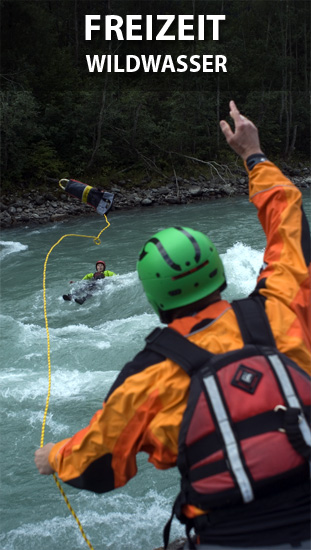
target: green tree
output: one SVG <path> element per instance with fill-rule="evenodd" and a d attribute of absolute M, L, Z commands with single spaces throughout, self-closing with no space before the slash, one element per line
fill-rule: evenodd
<path fill-rule="evenodd" d="M 38 104 L 30 91 L 0 91 L 1 111 L 0 109 L 1 133 L 1 164 L 2 174 L 9 174 L 10 179 L 18 178 L 22 177 L 27 157 L 31 148 L 34 139 L 40 137 L 41 133 L 40 127 L 38 124 Z"/>

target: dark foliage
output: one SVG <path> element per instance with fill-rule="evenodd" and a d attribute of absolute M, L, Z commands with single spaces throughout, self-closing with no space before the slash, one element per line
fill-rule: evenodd
<path fill-rule="evenodd" d="M 1 70 L 1 161 L 2 180 L 8 185 L 41 180 L 45 177 L 96 177 L 99 183 L 132 171 L 150 175 L 160 173 L 179 174 L 184 170 L 195 169 L 196 160 L 225 162 L 230 154 L 219 129 L 218 121 L 227 116 L 229 99 L 234 98 L 243 111 L 259 126 L 264 150 L 271 157 L 305 159 L 309 157 L 310 129 L 309 91 L 310 87 L 310 0 L 188 0 L 184 1 L 148 0 L 39 0 L 1 0 L 1 35 L 2 47 Z M 212 32 L 208 32 L 205 41 L 130 41 L 105 40 L 103 29 L 93 33 L 91 42 L 85 40 L 85 14 L 117 14 L 123 17 L 127 14 L 161 14 L 226 14 L 226 21 L 220 25 L 220 41 L 212 41 Z M 228 73 L 106 73 L 89 73 L 86 61 L 87 55 L 118 55 L 122 64 L 126 55 L 170 55 L 175 59 L 180 55 L 226 55 Z M 155 21 L 154 32 L 159 24 Z"/>

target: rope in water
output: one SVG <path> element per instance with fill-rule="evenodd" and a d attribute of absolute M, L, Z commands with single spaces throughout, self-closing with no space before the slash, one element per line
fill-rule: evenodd
<path fill-rule="evenodd" d="M 50 255 L 56 246 L 66 237 L 80 237 L 93 239 L 94 243 L 97 245 L 101 244 L 100 238 L 101 234 L 111 225 L 104 213 L 106 224 L 107 224 L 96 237 L 87 235 L 69 234 L 64 235 L 51 247 L 45 259 L 43 273 L 43 301 L 45 324 L 47 339 L 47 349 L 48 371 L 48 389 L 42 425 L 40 447 L 43 447 L 47 414 L 49 405 L 51 389 L 51 368 L 50 345 L 50 339 L 47 314 L 46 297 L 46 273 L 47 263 Z M 82 535 L 89 548 L 95 550 L 87 537 L 80 522 L 67 497 L 55 473 L 53 475 L 54 480 L 64 499 L 68 508 L 75 519 Z"/>

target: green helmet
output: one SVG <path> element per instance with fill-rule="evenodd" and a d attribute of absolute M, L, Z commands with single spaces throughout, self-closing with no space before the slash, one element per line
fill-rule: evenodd
<path fill-rule="evenodd" d="M 146 243 L 140 252 L 137 268 L 138 273 L 148 300 L 158 315 L 163 320 L 161 313 L 193 303 L 211 294 L 216 290 L 225 288 L 226 282 L 223 264 L 214 245 L 207 236 L 200 232 L 186 227 L 172 227 L 155 233 Z"/>

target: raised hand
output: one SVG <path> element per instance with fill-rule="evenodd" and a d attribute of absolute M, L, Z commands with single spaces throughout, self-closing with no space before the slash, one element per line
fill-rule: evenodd
<path fill-rule="evenodd" d="M 236 106 L 234 101 L 230 101 L 229 105 L 230 107 L 230 115 L 234 122 L 234 132 L 225 120 L 220 120 L 220 126 L 228 144 L 244 161 L 252 154 L 263 154 L 262 150 L 261 150 L 257 127 L 248 119 L 242 115 L 240 113 Z"/>

